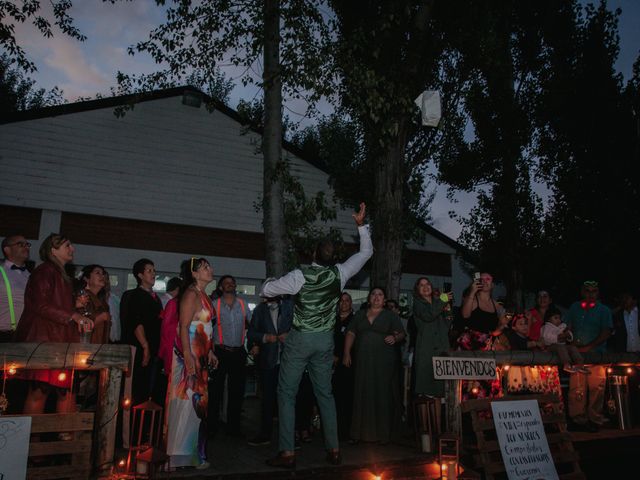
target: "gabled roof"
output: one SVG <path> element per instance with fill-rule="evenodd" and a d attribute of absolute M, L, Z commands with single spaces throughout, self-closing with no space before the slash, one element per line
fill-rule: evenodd
<path fill-rule="evenodd" d="M 209 96 L 197 88 L 189 85 L 151 91 L 69 103 L 6 114 L 0 117 L 0 125 L 5 124 L 58 116 L 108 108 L 113 108 L 184 95 L 190 93 L 200 96 L 208 105 L 258 134 L 262 134 L 261 129 L 247 124 L 245 120 L 238 112 L 216 99 Z M 420 222 L 420 226 L 429 234 L 454 249 L 466 259 L 472 258 L 471 252 L 459 243 L 425 222 Z M 325 166 L 317 159 L 311 158 L 290 142 L 283 140 L 282 148 L 328 174 Z"/>

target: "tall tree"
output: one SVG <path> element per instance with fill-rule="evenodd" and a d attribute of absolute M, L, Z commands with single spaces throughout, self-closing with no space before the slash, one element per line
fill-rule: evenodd
<path fill-rule="evenodd" d="M 150 32 L 149 39 L 130 48 L 129 53 L 146 52 L 166 68 L 152 74 L 131 77 L 119 72 L 119 83 L 125 91 L 151 89 L 170 85 L 182 79 L 193 70 L 201 72 L 207 79 L 221 62 L 243 69 L 240 77 L 243 84 L 258 83 L 265 91 L 265 126 L 263 132 L 262 152 L 264 157 L 263 225 L 267 241 L 266 254 L 267 275 L 276 276 L 284 273 L 287 245 L 285 232 L 282 175 L 286 167 L 281 157 L 282 115 L 282 96 L 306 99 L 311 107 L 328 89 L 327 71 L 324 67 L 329 36 L 328 26 L 322 14 L 320 0 L 296 0 L 255 2 L 250 0 L 231 2 L 224 0 L 175 0 L 172 7 L 167 8 L 167 21 Z M 263 75 L 257 75 L 253 69 L 263 61 Z M 155 0 L 160 5 L 165 5 L 165 0 Z"/>
<path fill-rule="evenodd" d="M 545 280 L 558 291 L 558 297 L 567 301 L 576 296 L 579 283 L 584 280 L 599 280 L 605 295 L 636 286 L 635 272 L 624 266 L 637 264 L 640 260 L 637 245 L 640 240 L 640 220 L 637 214 L 640 193 L 633 173 L 640 160 L 638 145 L 638 68 L 636 63 L 635 74 L 624 89 L 622 76 L 614 68 L 619 50 L 619 41 L 617 23 L 620 11 L 610 11 L 604 1 L 597 6 L 588 5 L 582 14 L 580 8 L 575 9 L 573 27 L 567 29 L 569 22 L 559 26 L 571 32 L 574 41 L 569 44 L 558 36 L 558 28 L 548 29 L 549 47 L 546 52 L 550 59 L 543 73 L 543 98 L 538 107 L 540 134 L 537 150 L 541 160 L 541 170 L 552 189 L 551 203 L 545 222 L 547 260 L 555 266 Z"/>
<path fill-rule="evenodd" d="M 62 91 L 55 87 L 51 90 L 47 90 L 43 88 L 37 88 L 35 81 L 25 76 L 19 69 L 11 67 L 11 62 L 6 54 L 0 55 L 0 119 L 7 115 L 18 111 L 44 107 L 64 103 Z"/>
<path fill-rule="evenodd" d="M 437 158 L 437 153 L 458 149 L 462 133 L 462 124 L 459 120 L 457 86 L 465 74 L 458 68 L 457 57 L 449 50 L 443 32 L 446 28 L 446 19 L 455 12 L 444 2 L 409 0 L 393 2 L 362 0 L 347 2 L 331 1 L 335 12 L 337 33 L 335 59 L 340 81 L 339 89 L 341 112 L 349 116 L 355 123 L 362 147 L 362 156 L 356 159 L 355 169 L 361 168 L 371 196 L 374 253 L 371 275 L 371 283 L 386 287 L 388 294 L 397 298 L 400 286 L 403 247 L 416 217 L 427 198 L 420 196 L 424 185 L 426 161 Z M 418 110 L 413 101 L 427 87 L 443 90 L 445 116 L 448 120 L 441 129 L 425 129 L 420 126 Z M 349 175 L 347 171 L 338 171 L 336 175 Z"/>
<path fill-rule="evenodd" d="M 453 186 L 478 192 L 478 203 L 469 216 L 461 220 L 463 230 L 460 238 L 462 243 L 477 253 L 480 268 L 493 272 L 506 284 L 508 302 L 514 305 L 521 304 L 524 281 L 533 279 L 537 266 L 532 260 L 534 251 L 539 244 L 542 231 L 541 216 L 541 201 L 532 190 L 530 171 L 534 158 L 530 150 L 534 134 L 532 119 L 539 89 L 538 72 L 540 68 L 542 47 L 541 32 L 548 6 L 516 1 L 490 2 L 469 2 L 457 21 L 465 32 L 454 40 L 470 72 L 465 92 L 464 110 L 468 112 L 473 133 L 468 155 L 450 158 L 441 171 L 443 179 Z"/>

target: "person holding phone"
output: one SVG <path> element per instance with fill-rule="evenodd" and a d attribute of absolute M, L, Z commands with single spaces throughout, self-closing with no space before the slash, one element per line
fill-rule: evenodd
<path fill-rule="evenodd" d="M 505 310 L 501 307 L 497 305 L 492 296 L 493 287 L 494 287 L 492 274 L 486 273 L 481 273 L 477 272 L 474 276 L 474 280 L 470 286 L 469 294 L 464 299 L 461 309 L 462 317 L 467 320 L 467 328 L 488 335 L 498 336 L 506 326 L 508 322 Z"/>
<path fill-rule="evenodd" d="M 493 283 L 493 277 L 488 273 L 475 273 L 473 282 L 468 289 L 469 293 L 464 297 L 461 309 L 461 314 L 465 324 L 465 329 L 457 340 L 459 350 L 488 350 L 492 349 L 494 339 L 499 337 L 508 323 L 508 319 L 503 308 L 498 306 L 492 297 Z M 463 381 L 463 399 L 492 397 L 498 395 L 500 390 L 499 381 Z"/>

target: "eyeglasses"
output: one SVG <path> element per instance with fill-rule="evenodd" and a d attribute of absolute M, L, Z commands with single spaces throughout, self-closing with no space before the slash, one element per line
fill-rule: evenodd
<path fill-rule="evenodd" d="M 17 245 L 24 248 L 27 247 L 31 247 L 31 243 L 26 241 L 19 241 L 8 245 L 6 246 L 12 246 Z"/>

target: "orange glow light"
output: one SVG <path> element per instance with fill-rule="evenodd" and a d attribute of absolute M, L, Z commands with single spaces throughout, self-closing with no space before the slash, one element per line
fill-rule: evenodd
<path fill-rule="evenodd" d="M 609 373 L 609 374 L 613 372 L 613 369 L 610 367 L 607 368 L 607 373 Z"/>
<path fill-rule="evenodd" d="M 131 400 L 129 398 L 125 398 L 122 403 L 122 405 L 125 409 L 129 408 L 131 404 Z"/>
<path fill-rule="evenodd" d="M 504 365 L 503 368 L 504 371 L 508 371 L 510 368 L 510 366 L 508 365 Z"/>
<path fill-rule="evenodd" d="M 126 465 L 126 461 L 123 459 L 122 459 L 118 462 L 118 466 L 120 467 L 124 467 Z"/>
<path fill-rule="evenodd" d="M 552 369 L 552 368 L 551 366 L 547 366 L 546 369 L 549 373 Z"/>
<path fill-rule="evenodd" d="M 62 373 L 59 373 L 58 378 L 57 376 L 58 381 L 62 382 L 66 380 L 67 376 L 68 375 L 64 372 L 60 372 Z"/>
<path fill-rule="evenodd" d="M 472 390 L 472 392 L 474 395 L 478 393 L 479 389 L 477 387 L 473 387 Z"/>
<path fill-rule="evenodd" d="M 634 373 L 634 370 L 630 367 L 629 366 L 626 370 L 627 374 L 631 375 L 632 374 Z"/>
<path fill-rule="evenodd" d="M 12 366 L 8 368 L 8 374 L 11 375 L 15 375 L 17 373 L 17 369 L 13 366 Z"/>

